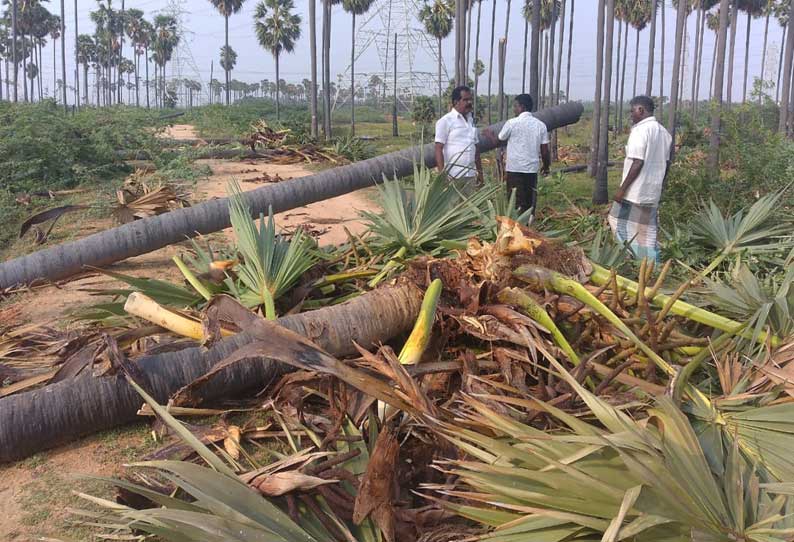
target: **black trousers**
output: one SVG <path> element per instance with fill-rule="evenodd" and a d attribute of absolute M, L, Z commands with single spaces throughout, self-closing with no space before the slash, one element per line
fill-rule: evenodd
<path fill-rule="evenodd" d="M 521 213 L 530 208 L 535 208 L 537 199 L 537 185 L 538 173 L 520 173 L 507 171 L 506 176 L 508 195 L 515 189 L 516 195 L 516 207 Z"/>

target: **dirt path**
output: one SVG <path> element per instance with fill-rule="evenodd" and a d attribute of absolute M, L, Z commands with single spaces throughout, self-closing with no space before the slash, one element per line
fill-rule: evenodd
<path fill-rule="evenodd" d="M 70 493 L 75 487 L 88 488 L 95 494 L 110 496 L 107 489 L 100 485 L 74 485 L 73 474 L 115 475 L 121 463 L 139 458 L 144 451 L 152 446 L 147 426 L 140 424 L 131 428 L 97 435 L 14 464 L 0 467 L 0 541 L 32 540 L 35 536 L 56 536 L 68 531 L 67 539 L 84 540 L 88 531 L 67 526 L 64 508 L 83 504 Z M 360 191 L 279 214 L 276 218 L 278 227 L 288 231 L 299 225 L 315 230 L 319 244 L 337 244 L 347 240 L 344 227 L 355 233 L 361 233 L 364 227 L 358 220 L 358 210 L 372 210 L 375 204 Z M 63 322 L 67 311 L 99 302 L 102 298 L 95 298 L 86 290 L 119 286 L 117 282 L 100 275 L 86 277 L 60 285 L 41 288 L 19 295 L 15 302 L 20 308 L 19 317 L 20 321 Z M 226 196 L 227 184 L 236 179 L 245 191 L 262 186 L 261 178 L 266 175 L 283 178 L 284 182 L 312 173 L 304 167 L 267 164 L 262 161 L 235 161 L 205 160 L 213 174 L 197 184 L 193 197 L 195 202 Z M 182 281 L 182 277 L 170 259 L 186 249 L 185 243 L 165 248 L 118 263 L 112 269 L 126 274 Z M 109 218 L 81 225 L 81 234 L 89 234 L 113 226 Z M 176 124 L 168 134 L 172 137 L 184 139 L 196 136 L 192 126 Z M 231 236 L 232 232 L 226 229 L 225 234 Z"/>

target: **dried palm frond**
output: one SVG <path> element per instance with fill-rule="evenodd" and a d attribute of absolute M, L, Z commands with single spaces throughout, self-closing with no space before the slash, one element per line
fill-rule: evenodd
<path fill-rule="evenodd" d="M 173 186 L 167 185 L 159 185 L 153 188 L 143 181 L 135 182 L 131 184 L 125 183 L 125 187 L 117 191 L 117 198 L 118 202 L 113 209 L 113 216 L 120 224 L 165 213 L 175 209 L 189 206 L 188 194 L 177 192 Z M 139 191 L 131 191 L 139 186 Z"/>

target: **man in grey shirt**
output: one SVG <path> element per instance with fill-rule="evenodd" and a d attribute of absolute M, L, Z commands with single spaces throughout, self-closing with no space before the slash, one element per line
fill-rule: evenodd
<path fill-rule="evenodd" d="M 536 208 L 538 172 L 548 174 L 551 160 L 549 146 L 549 136 L 545 124 L 532 115 L 533 101 L 529 94 L 520 94 L 515 97 L 513 108 L 515 117 L 506 121 L 498 136 L 499 145 L 507 144 L 505 168 L 508 192 L 516 191 L 516 206 L 520 212 Z"/>

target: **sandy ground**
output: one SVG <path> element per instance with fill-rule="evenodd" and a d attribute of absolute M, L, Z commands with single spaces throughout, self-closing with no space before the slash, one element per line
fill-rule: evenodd
<path fill-rule="evenodd" d="M 98 435 L 9 466 L 0 466 L 0 541 L 32 540 L 39 535 L 55 536 L 63 528 L 64 506 L 77 504 L 70 495 L 71 476 L 75 474 L 111 475 L 116 472 L 120 450 L 130 450 L 128 460 L 135 459 L 135 450 L 146 447 L 147 431 L 140 427 L 121 436 Z M 374 203 L 361 191 L 279 214 L 276 218 L 278 227 L 288 231 L 300 225 L 315 231 L 319 244 L 334 244 L 346 241 L 345 226 L 353 233 L 361 233 L 364 227 L 358 220 L 358 210 L 373 209 Z M 19 320 L 58 322 L 69 309 L 98 302 L 86 289 L 111 287 L 119 283 L 105 277 L 93 275 L 62 284 L 38 288 L 20 295 L 15 302 L 21 308 Z M 281 177 L 285 181 L 310 174 L 309 170 L 299 166 L 276 165 L 250 160 L 240 162 L 207 160 L 213 175 L 198 183 L 193 198 L 196 202 L 226 196 L 227 183 L 236 179 L 246 192 L 264 185 L 260 182 L 250 182 L 266 174 Z M 111 269 L 127 274 L 181 280 L 181 276 L 170 258 L 186 249 L 184 244 L 168 247 L 118 263 Z M 196 136 L 192 126 L 175 124 L 169 132 L 169 136 L 184 139 Z M 89 234 L 113 226 L 109 219 L 84 225 L 82 232 Z M 40 503 L 40 508 L 30 503 Z"/>

